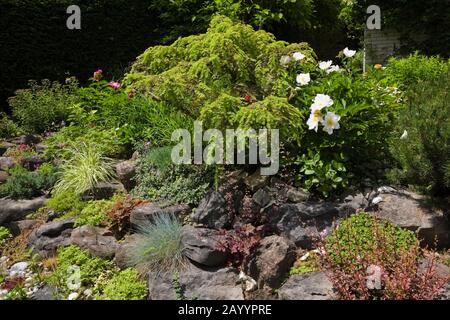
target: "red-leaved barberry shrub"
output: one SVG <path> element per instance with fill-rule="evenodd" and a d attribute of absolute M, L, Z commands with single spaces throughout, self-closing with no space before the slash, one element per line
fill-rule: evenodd
<path fill-rule="evenodd" d="M 436 258 L 434 253 L 420 248 L 418 239 L 413 233 L 377 219 L 365 213 L 361 213 L 352 216 L 342 223 L 328 238 L 320 240 L 318 245 L 321 264 L 330 279 L 339 298 L 347 300 L 430 300 L 438 297 L 440 291 L 450 279 L 448 275 L 439 275 L 436 268 Z"/>

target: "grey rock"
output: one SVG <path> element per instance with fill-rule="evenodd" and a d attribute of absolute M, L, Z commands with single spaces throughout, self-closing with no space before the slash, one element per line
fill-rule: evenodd
<path fill-rule="evenodd" d="M 216 230 L 204 228 L 196 228 L 190 225 L 186 225 L 182 227 L 181 240 L 184 249 L 183 250 L 184 255 L 191 260 L 202 265 L 210 267 L 215 267 L 224 264 L 228 256 L 227 252 L 219 250 L 218 241 L 220 236 Z"/>
<path fill-rule="evenodd" d="M 59 246 L 64 246 L 70 244 L 70 237 L 74 224 L 75 218 L 71 218 L 69 219 L 47 223 L 32 231 L 28 238 L 28 245 L 37 253 L 43 256 L 49 254 L 54 253 Z"/>
<path fill-rule="evenodd" d="M 20 220 L 26 217 L 26 215 L 35 211 L 42 207 L 46 204 L 47 200 L 45 197 L 40 197 L 29 200 L 18 200 L 4 199 L 0 199 L 0 225 L 3 225 L 9 222 L 14 221 Z"/>
<path fill-rule="evenodd" d="M 124 186 L 120 183 L 110 182 L 101 182 L 103 183 L 98 183 L 96 186 L 89 190 L 85 192 L 82 196 L 83 200 L 97 200 L 108 199 L 118 192 L 125 191 L 125 190 Z"/>
<path fill-rule="evenodd" d="M 251 175 L 245 178 L 244 181 L 245 184 L 251 192 L 254 192 L 268 185 L 269 181 L 269 176 L 265 176 L 261 175 L 260 169 L 256 171 Z"/>
<path fill-rule="evenodd" d="M 34 293 L 33 294 L 31 298 L 33 300 L 55 300 L 56 295 L 57 291 L 56 287 L 48 285 L 44 285 L 44 286 L 40 288 Z"/>
<path fill-rule="evenodd" d="M 40 143 L 38 144 L 37 145 L 36 143 L 35 148 L 38 153 L 42 153 L 43 152 L 47 149 L 48 149 L 48 146 L 44 144 Z"/>
<path fill-rule="evenodd" d="M 331 203 L 317 203 L 307 202 L 309 203 L 285 204 L 280 206 L 278 214 L 281 219 L 271 222 L 276 233 L 289 239 L 302 248 L 311 249 L 314 245 L 314 240 L 319 234 L 323 230 L 332 228 L 339 218 L 339 212 L 336 206 Z"/>
<path fill-rule="evenodd" d="M 450 282 L 442 288 L 439 294 L 437 299 L 442 300 L 450 300 Z"/>
<path fill-rule="evenodd" d="M 294 244 L 290 241 L 279 236 L 274 235 L 265 238 L 261 241 L 246 262 L 244 268 L 244 272 L 249 276 L 256 280 L 259 288 L 261 289 L 265 287 L 276 288 L 280 285 L 283 280 L 285 274 L 287 274 L 294 262 L 296 256 Z"/>
<path fill-rule="evenodd" d="M 0 157 L 0 170 L 6 171 L 9 169 L 13 168 L 17 163 L 16 159 L 13 157 Z"/>
<path fill-rule="evenodd" d="M 133 209 L 130 215 L 130 221 L 133 226 L 138 226 L 146 221 L 152 221 L 153 217 L 157 214 L 164 214 L 162 213 L 171 214 L 177 216 L 189 212 L 190 208 L 188 205 L 184 204 L 175 205 L 163 208 L 160 207 L 153 203 L 149 203 L 140 206 Z"/>
<path fill-rule="evenodd" d="M 174 277 L 170 274 L 162 273 L 149 273 L 148 279 L 149 299 L 152 300 L 176 300 L 181 297 L 177 296 L 176 286 L 174 281 Z"/>
<path fill-rule="evenodd" d="M 397 191 L 388 190 L 389 192 L 378 193 L 377 197 L 380 202 L 371 208 L 376 216 L 389 221 L 401 227 L 417 232 L 418 236 L 422 241 L 422 244 L 433 248 L 436 238 L 438 247 L 446 247 L 450 246 L 450 226 L 443 210 L 430 205 L 427 197 L 411 192 L 401 190 Z"/>
<path fill-rule="evenodd" d="M 31 134 L 27 134 L 29 135 L 24 135 L 16 138 L 10 139 L 9 142 L 15 144 L 24 144 L 31 145 L 36 144 L 42 141 L 42 139 L 39 135 Z"/>
<path fill-rule="evenodd" d="M 125 269 L 132 266 L 128 258 L 128 252 L 129 248 L 133 245 L 137 238 L 137 234 L 132 234 L 128 236 L 122 241 L 122 242 L 117 245 L 115 253 L 115 262 L 117 266 L 121 269 Z"/>
<path fill-rule="evenodd" d="M 127 160 L 119 163 L 116 166 L 116 172 L 118 179 L 124 186 L 127 191 L 131 190 L 135 185 L 135 181 L 134 183 L 133 178 L 135 176 L 136 172 L 136 166 L 135 161 L 131 160 Z"/>
<path fill-rule="evenodd" d="M 111 232 L 106 229 L 92 226 L 90 225 L 86 225 L 75 229 L 71 232 L 70 243 L 75 245 L 90 252 L 91 255 L 104 259 L 110 259 L 114 257 L 117 248 L 117 244 L 116 239 L 112 236 Z"/>
<path fill-rule="evenodd" d="M 11 266 L 9 271 L 12 272 L 25 272 L 28 267 L 28 262 L 18 262 Z"/>
<path fill-rule="evenodd" d="M 307 201 L 309 198 L 309 193 L 298 190 L 294 188 L 288 188 L 287 192 L 286 193 L 287 200 L 293 203 L 297 203 Z"/>
<path fill-rule="evenodd" d="M 284 300 L 333 300 L 333 288 L 331 283 L 324 272 L 313 272 L 309 273 L 298 274 L 290 277 L 282 287 L 278 291 L 279 299 Z"/>
<path fill-rule="evenodd" d="M 7 226 L 10 230 L 12 234 L 16 236 L 22 233 L 27 230 L 28 230 L 32 228 L 37 224 L 39 223 L 39 220 L 22 220 L 18 221 L 14 221 L 7 224 Z"/>
<path fill-rule="evenodd" d="M 345 198 L 343 202 L 344 203 L 339 204 L 339 211 L 345 214 L 352 214 L 361 211 L 365 211 L 369 205 L 369 202 L 367 198 L 361 193 L 357 193 L 356 195 L 350 195 Z"/>
<path fill-rule="evenodd" d="M 205 270 L 191 265 L 185 270 L 180 272 L 178 280 L 184 299 L 193 300 L 245 300 L 239 279 L 238 271 L 233 268 L 213 269 Z M 175 285 L 171 274 L 162 274 L 156 275 L 152 272 L 149 276 L 149 285 L 150 299 L 155 300 L 165 300 L 169 299 L 173 300 L 178 298 L 175 292 Z"/>
<path fill-rule="evenodd" d="M 263 189 L 259 189 L 258 191 L 254 193 L 253 198 L 252 196 L 253 201 L 261 207 L 264 207 L 268 205 L 271 201 L 271 196 L 268 190 Z"/>
<path fill-rule="evenodd" d="M 220 193 L 215 191 L 210 191 L 200 203 L 198 207 L 194 211 L 192 215 L 192 220 L 197 223 L 205 225 L 206 227 L 218 229 L 226 228 L 230 226 L 232 217 L 231 218 L 230 210 L 229 206 L 224 196 Z"/>

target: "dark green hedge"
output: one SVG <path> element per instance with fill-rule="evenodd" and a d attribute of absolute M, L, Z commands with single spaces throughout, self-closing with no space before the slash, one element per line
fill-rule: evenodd
<path fill-rule="evenodd" d="M 68 75 L 74 75 L 82 79 L 90 77 L 95 69 L 101 68 L 111 75 L 119 75 L 137 55 L 155 42 L 158 37 L 155 33 L 155 26 L 157 22 L 149 8 L 147 0 L 0 0 L 0 103 L 4 108 L 6 98 L 12 95 L 15 90 L 26 86 L 28 80 L 47 78 L 54 80 L 62 80 Z M 82 13 L 81 30 L 69 30 L 66 26 L 66 20 L 69 16 L 66 12 L 67 7 L 73 4 L 79 5 Z"/>

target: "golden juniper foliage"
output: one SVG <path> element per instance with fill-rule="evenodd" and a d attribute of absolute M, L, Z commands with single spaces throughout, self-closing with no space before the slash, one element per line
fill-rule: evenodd
<path fill-rule="evenodd" d="M 315 53 L 306 43 L 296 44 L 289 44 L 283 41 L 276 41 L 273 35 L 262 30 L 256 31 L 250 26 L 233 22 L 224 16 L 217 16 L 212 21 L 207 33 L 178 39 L 171 46 L 158 46 L 149 48 L 139 57 L 124 80 L 130 90 L 136 90 L 162 100 L 191 116 L 205 121 L 205 126 L 217 128 L 234 127 L 251 127 L 255 129 L 262 127 L 279 128 L 279 123 L 283 122 L 285 127 L 300 132 L 301 113 L 289 103 L 288 99 L 292 92 L 292 76 L 280 62 L 280 57 L 300 51 L 306 56 L 303 63 L 314 65 L 317 63 Z M 246 96 L 251 99 L 252 104 L 245 100 Z"/>

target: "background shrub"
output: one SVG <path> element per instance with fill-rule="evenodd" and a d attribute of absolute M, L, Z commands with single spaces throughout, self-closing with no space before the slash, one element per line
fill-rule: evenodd
<path fill-rule="evenodd" d="M 15 137 L 21 134 L 21 130 L 13 120 L 8 117 L 5 113 L 0 112 L 0 139 Z"/>
<path fill-rule="evenodd" d="M 446 73 L 435 79 L 420 81 L 415 85 L 411 86 L 406 94 L 406 105 L 399 113 L 395 131 L 390 144 L 393 155 L 398 162 L 400 168 L 392 172 L 392 176 L 397 183 L 414 185 L 438 195 L 444 195 L 449 194 L 450 188 L 449 180 L 450 154 L 450 119 L 448 115 L 450 111 L 450 73 Z M 407 136 L 402 139 L 400 138 L 404 133 L 406 129 Z"/>
<path fill-rule="evenodd" d="M 29 82 L 30 88 L 16 91 L 16 95 L 8 100 L 12 110 L 13 116 L 18 122 L 21 128 L 27 133 L 40 133 L 58 126 L 62 121 L 67 120 L 70 110 L 71 105 L 77 101 L 76 91 L 78 84 L 74 79 L 70 79 L 63 85 L 57 82 L 51 82 L 48 80 L 43 80 L 41 85 L 34 81 Z"/>
<path fill-rule="evenodd" d="M 28 199 L 42 195 L 49 191 L 57 181 L 57 171 L 52 165 L 46 164 L 48 165 L 42 165 L 38 170 L 31 172 L 20 166 L 17 166 L 10 170 L 10 175 L 5 183 L 0 186 L 0 197 L 5 197 L 7 196 L 14 199 Z"/>
<path fill-rule="evenodd" d="M 391 85 L 395 85 L 402 90 L 407 90 L 412 85 L 414 85 L 422 81 L 428 81 L 438 79 L 447 74 L 450 70 L 450 60 L 446 61 L 438 57 L 434 56 L 427 57 L 417 52 L 401 59 L 391 58 L 385 71 L 387 78 Z"/>

